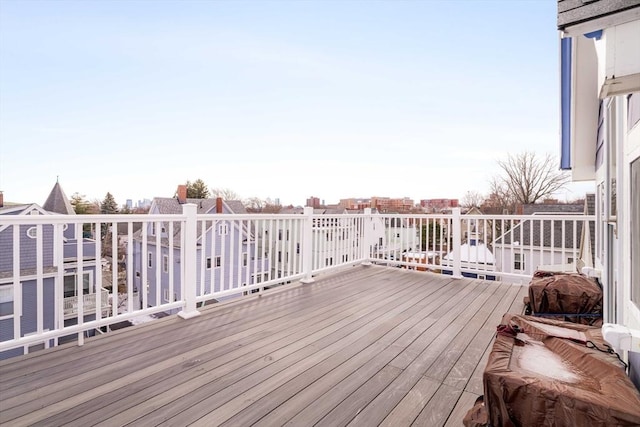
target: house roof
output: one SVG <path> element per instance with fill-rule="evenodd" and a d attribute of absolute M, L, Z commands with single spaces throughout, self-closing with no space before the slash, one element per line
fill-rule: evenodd
<path fill-rule="evenodd" d="M 44 210 L 55 213 L 69 215 L 74 215 L 76 214 L 74 209 L 59 183 L 60 182 L 56 182 L 43 206 L 42 206 Z"/>
<path fill-rule="evenodd" d="M 583 220 L 545 220 L 527 219 L 513 226 L 513 228 L 504 232 L 501 236 L 496 239 L 495 243 L 509 245 L 533 246 L 574 248 L 574 242 L 577 248 L 580 244 L 580 237 L 582 234 Z M 577 204 L 536 204 L 523 206 L 523 214 L 527 215 L 544 214 L 556 214 L 560 213 L 569 214 L 584 214 L 585 207 L 582 202 Z"/>
<path fill-rule="evenodd" d="M 167 198 L 157 197 L 153 199 L 150 215 L 157 214 L 166 215 L 181 214 L 183 211 L 182 205 L 177 198 Z M 210 214 L 215 213 L 217 198 L 199 199 L 188 198 L 185 202 L 197 205 L 197 214 Z M 227 214 L 243 214 L 247 213 L 245 208 L 241 201 L 237 200 L 223 200 L 223 211 Z M 181 246 L 181 227 L 180 223 L 175 223 L 173 229 L 173 246 L 177 248 Z M 202 222 L 198 221 L 197 226 L 197 236 L 201 236 L 202 232 Z M 167 237 L 161 237 L 161 245 L 168 245 L 169 241 Z M 134 238 L 140 239 L 142 235 L 142 230 L 139 230 L 134 233 Z M 245 233 L 250 234 L 244 225 Z"/>
<path fill-rule="evenodd" d="M 600 0 L 588 1 L 558 0 L 558 15 L 557 19 L 558 29 L 562 30 L 569 26 L 596 19 L 621 12 L 638 7 L 640 7 L 640 1 L 636 0 Z"/>

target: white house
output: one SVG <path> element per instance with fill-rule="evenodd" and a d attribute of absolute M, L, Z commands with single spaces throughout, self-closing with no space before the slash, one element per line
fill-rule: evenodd
<path fill-rule="evenodd" d="M 561 167 L 571 171 L 574 181 L 596 181 L 596 213 L 594 267 L 585 271 L 600 278 L 604 292 L 604 320 L 640 331 L 640 3 L 636 1 L 614 1 L 578 2 L 558 1 L 558 27 L 560 34 L 561 68 Z M 629 352 L 627 356 L 631 366 L 630 377 L 640 387 L 640 352 Z"/>

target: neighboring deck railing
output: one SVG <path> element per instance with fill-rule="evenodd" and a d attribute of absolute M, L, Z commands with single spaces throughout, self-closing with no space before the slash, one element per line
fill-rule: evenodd
<path fill-rule="evenodd" d="M 254 214 L 248 215 L 196 215 L 196 206 L 187 204 L 180 215 L 38 215 L 0 216 L 0 342 L 0 357 L 17 353 L 34 344 L 56 345 L 59 337 L 76 334 L 81 345 L 86 331 L 102 328 L 140 316 L 161 313 L 176 313 L 185 318 L 197 316 L 199 306 L 211 301 L 245 295 L 293 281 L 312 282 L 315 274 L 361 263 L 372 263 L 449 274 L 457 278 L 464 276 L 496 280 L 526 281 L 539 266 L 577 264 L 579 259 L 590 259 L 589 237 L 594 217 L 579 215 L 490 216 L 480 215 L 461 215 L 459 208 L 447 215 L 417 215 L 373 214 L 315 215 L 309 207 L 303 215 Z M 108 288 L 77 299 L 73 310 L 64 297 L 65 277 L 75 276 L 76 295 L 81 295 L 88 279 L 93 289 Z M 70 230 L 84 239 L 69 238 Z M 75 260 L 64 255 L 76 254 Z M 111 303 L 112 310 L 103 309 Z"/>
<path fill-rule="evenodd" d="M 109 291 L 106 289 L 100 289 L 101 298 L 98 298 L 96 293 L 91 293 L 82 295 L 82 300 L 80 303 L 78 296 L 66 297 L 64 299 L 64 304 L 63 308 L 65 319 L 77 317 L 78 311 L 78 307 L 80 304 L 83 306 L 85 315 L 95 314 L 97 305 L 97 300 L 101 299 L 101 309 L 105 315 L 111 308 L 111 304 L 109 300 Z"/>

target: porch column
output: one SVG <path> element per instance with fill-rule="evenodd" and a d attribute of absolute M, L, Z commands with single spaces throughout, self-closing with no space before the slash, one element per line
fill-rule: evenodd
<path fill-rule="evenodd" d="M 312 276 L 312 268 L 313 232 L 313 207 L 305 207 L 303 214 L 305 218 L 304 226 L 303 227 L 302 252 L 303 270 L 304 276 L 301 280 L 301 283 L 307 284 L 315 282 Z"/>
<path fill-rule="evenodd" d="M 184 251 L 183 268 L 185 269 L 184 274 L 184 281 L 182 284 L 182 290 L 184 305 L 184 309 L 177 314 L 180 318 L 187 319 L 198 316 L 201 314 L 196 308 L 196 292 L 197 270 L 197 251 L 196 247 L 197 241 L 197 206 L 194 204 L 185 204 L 183 207 L 183 213 L 186 217 L 183 229 L 185 246 Z"/>
<path fill-rule="evenodd" d="M 452 240 L 452 244 L 453 266 L 452 277 L 458 279 L 463 277 L 461 273 L 461 211 L 459 207 L 452 209 L 452 234 L 453 232 Z"/>

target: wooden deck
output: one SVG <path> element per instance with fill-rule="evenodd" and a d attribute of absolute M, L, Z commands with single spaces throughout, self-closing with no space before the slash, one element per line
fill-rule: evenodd
<path fill-rule="evenodd" d="M 506 283 L 464 279 L 394 268 L 357 266 L 340 272 L 317 277 L 315 284 L 295 285 L 204 309 L 201 317 L 185 320 L 173 316 L 86 340 L 85 346 L 67 345 L 0 362 L 0 425 L 84 426 L 157 425 L 299 426 L 378 425 L 460 426 L 462 418 L 482 390 L 481 375 L 496 328 L 504 312 L 521 312 L 525 287 Z"/>

